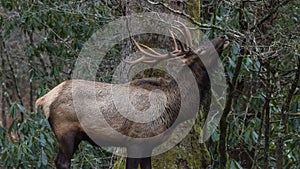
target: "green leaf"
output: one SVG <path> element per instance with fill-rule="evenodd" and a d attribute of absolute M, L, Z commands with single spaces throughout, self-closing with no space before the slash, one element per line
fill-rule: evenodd
<path fill-rule="evenodd" d="M 213 142 L 215 142 L 219 141 L 219 136 L 217 132 L 215 131 L 214 131 L 211 137 Z"/>
<path fill-rule="evenodd" d="M 45 150 L 42 150 L 41 159 L 42 164 L 45 166 L 47 165 L 48 161 L 47 157 L 44 151 Z"/>
<path fill-rule="evenodd" d="M 16 104 L 14 104 L 10 107 L 9 114 L 10 112 L 10 117 L 13 117 L 11 118 L 16 119 L 17 115 Z"/>
<path fill-rule="evenodd" d="M 229 160 L 231 161 L 227 161 L 226 168 L 233 169 L 243 169 L 243 168 L 238 162 L 234 160 Z M 229 167 L 228 165 L 229 163 Z"/>
<path fill-rule="evenodd" d="M 254 65 L 255 69 L 258 71 L 260 69 L 261 65 L 259 61 L 256 61 Z"/>
<path fill-rule="evenodd" d="M 18 107 L 21 112 L 25 114 L 27 111 L 26 110 L 22 105 L 18 104 L 17 105 Z"/>
<path fill-rule="evenodd" d="M 258 135 L 254 129 L 251 134 L 252 136 L 252 141 L 255 143 L 257 143 L 258 139 Z"/>
<path fill-rule="evenodd" d="M 229 58 L 229 63 L 231 67 L 235 68 L 236 66 L 236 65 L 233 59 L 231 58 Z"/>
<path fill-rule="evenodd" d="M 40 134 L 40 141 L 42 146 L 45 147 L 46 146 L 46 142 L 45 138 L 43 134 Z"/>
<path fill-rule="evenodd" d="M 21 160 L 21 155 L 23 154 L 20 146 L 18 147 L 17 158 L 19 160 Z"/>

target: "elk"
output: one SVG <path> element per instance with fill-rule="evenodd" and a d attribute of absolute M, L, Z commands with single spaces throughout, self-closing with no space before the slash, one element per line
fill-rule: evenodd
<path fill-rule="evenodd" d="M 127 138 L 117 137 L 106 129 L 111 127 L 120 134 L 132 138 L 149 138 L 160 135 L 175 123 L 179 123 L 192 117 L 189 113 L 183 114 L 180 121 L 176 121 L 179 111 L 182 98 L 192 102 L 194 101 L 187 97 L 192 93 L 189 90 L 190 84 L 188 81 L 184 81 L 184 89 L 180 92 L 176 80 L 162 77 L 160 78 L 148 78 L 136 79 L 124 84 L 113 84 L 80 80 L 69 80 L 63 82 L 50 91 L 45 95 L 37 100 L 35 104 L 36 109 L 41 106 L 54 132 L 59 144 L 59 151 L 55 160 L 55 164 L 58 169 L 68 169 L 71 165 L 71 159 L 79 144 L 83 140 L 97 146 L 95 139 L 106 145 L 123 147 L 127 147 L 126 169 L 137 169 L 139 165 L 143 169 L 151 169 L 151 153 L 153 148 L 161 143 L 169 136 L 170 132 L 151 140 L 151 145 L 146 147 L 141 146 L 141 142 L 128 140 Z M 185 42 L 183 43 L 179 42 L 171 31 L 175 50 L 166 54 L 161 54 L 146 46 L 134 41 L 137 48 L 142 54 L 142 57 L 136 60 L 126 62 L 133 65 L 140 63 L 157 63 L 163 60 L 179 59 L 185 65 L 180 65 L 175 68 L 184 80 L 184 67 L 189 67 L 193 74 L 199 90 L 200 102 L 196 104 L 200 109 L 205 100 L 209 99 L 210 83 L 206 69 L 197 54 L 192 51 L 189 47 L 192 41 L 191 34 L 186 26 L 182 23 L 183 29 L 179 31 L 184 36 Z M 159 117 L 151 121 L 143 123 L 135 122 L 122 116 L 116 108 L 112 99 L 112 88 L 118 88 L 120 91 L 128 87 L 134 101 L 127 103 L 141 110 L 149 108 L 149 96 L 152 91 L 158 89 L 164 92 L 166 99 L 164 110 Z M 74 101 L 72 95 L 74 91 L 85 106 L 81 107 L 83 111 L 92 111 L 96 112 L 101 111 L 103 119 L 99 119 L 98 126 L 85 126 L 81 123 L 74 107 Z M 220 52 L 226 47 L 228 40 L 226 36 L 221 36 L 211 41 L 216 50 Z M 146 153 L 148 157 L 135 158 L 139 153 Z M 97 94 L 96 99 L 92 99 L 91 94 L 96 91 Z M 94 134 L 93 138 L 86 132 L 86 128 Z"/>

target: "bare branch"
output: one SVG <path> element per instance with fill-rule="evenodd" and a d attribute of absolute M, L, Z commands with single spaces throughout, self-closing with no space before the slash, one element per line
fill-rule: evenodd
<path fill-rule="evenodd" d="M 153 5 L 160 5 L 174 13 L 177 14 L 181 15 L 189 19 L 190 21 L 198 26 L 203 29 L 216 29 L 229 34 L 232 36 L 241 38 L 245 38 L 246 36 L 242 33 L 232 29 L 226 28 L 224 28 L 220 26 L 215 25 L 203 24 L 197 21 L 191 16 L 184 12 L 185 11 L 176 10 L 172 8 L 166 3 L 160 2 L 156 2 L 149 0 L 147 0 L 147 2 Z"/>

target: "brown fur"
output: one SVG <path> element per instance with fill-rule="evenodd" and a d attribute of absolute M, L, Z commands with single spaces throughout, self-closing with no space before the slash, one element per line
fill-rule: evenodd
<path fill-rule="evenodd" d="M 128 148 L 128 153 L 136 153 L 136 151 L 143 151 L 148 152 L 150 157 L 153 148 L 161 143 L 169 136 L 170 132 L 150 140 L 153 145 L 146 148 L 138 146 L 139 142 L 133 142 L 110 131 L 110 126 L 118 132 L 126 136 L 134 138 L 147 138 L 159 135 L 171 127 L 175 122 L 179 123 L 185 120 L 192 118 L 195 114 L 187 112 L 180 117 L 181 121 L 176 121 L 181 105 L 181 99 L 185 99 L 192 103 L 193 101 L 189 97 L 195 91 L 190 91 L 190 83 L 185 80 L 185 73 L 182 68 L 178 68 L 179 70 L 178 76 L 185 82 L 184 89 L 180 91 L 175 80 L 171 78 L 158 78 L 138 79 L 126 84 L 112 84 L 79 80 L 65 81 L 37 100 L 35 105 L 36 109 L 42 104 L 43 110 L 46 115 L 59 143 L 59 151 L 55 162 L 57 168 L 70 168 L 70 161 L 80 141 L 86 140 L 95 145 L 86 132 L 86 129 L 96 136 L 97 141 L 101 141 L 104 145 L 117 146 L 124 146 Z M 160 117 L 150 122 L 144 123 L 138 123 L 125 118 L 117 110 L 113 103 L 111 90 L 112 86 L 122 90 L 129 86 L 129 91 L 133 93 L 131 105 L 140 110 L 145 110 L 149 108 L 149 96 L 152 90 L 158 89 L 164 92 L 167 100 L 165 110 Z M 184 61 L 192 71 L 198 84 L 200 99 L 199 108 L 203 105 L 207 109 L 209 103 L 210 84 L 208 75 L 204 66 L 198 56 L 190 51 L 185 58 Z M 95 127 L 93 123 L 89 125 L 79 122 L 79 119 L 84 118 L 85 114 L 76 114 L 75 106 L 87 110 L 86 114 L 96 111 L 98 107 L 100 109 L 104 119 L 99 119 L 100 121 Z M 126 169 L 136 169 L 139 163 L 142 169 L 151 168 L 151 157 L 138 159 L 132 158 L 127 158 Z M 218 51 L 225 46 L 225 40 L 221 38 L 213 40 L 213 42 Z M 73 99 L 72 95 L 74 92 L 79 99 L 80 103 Z M 96 98 L 92 97 L 96 91 Z M 110 125 L 107 127 L 104 121 Z M 80 107 L 81 103 L 83 107 Z"/>

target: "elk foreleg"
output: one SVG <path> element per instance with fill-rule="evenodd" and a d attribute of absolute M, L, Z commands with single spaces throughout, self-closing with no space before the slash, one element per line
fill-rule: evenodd
<path fill-rule="evenodd" d="M 140 158 L 133 158 L 127 157 L 126 162 L 126 169 L 138 169 L 138 166 L 140 162 Z"/>
<path fill-rule="evenodd" d="M 140 165 L 141 169 L 151 169 L 152 168 L 151 163 L 151 157 L 147 157 L 145 158 L 141 158 L 140 161 Z"/>

